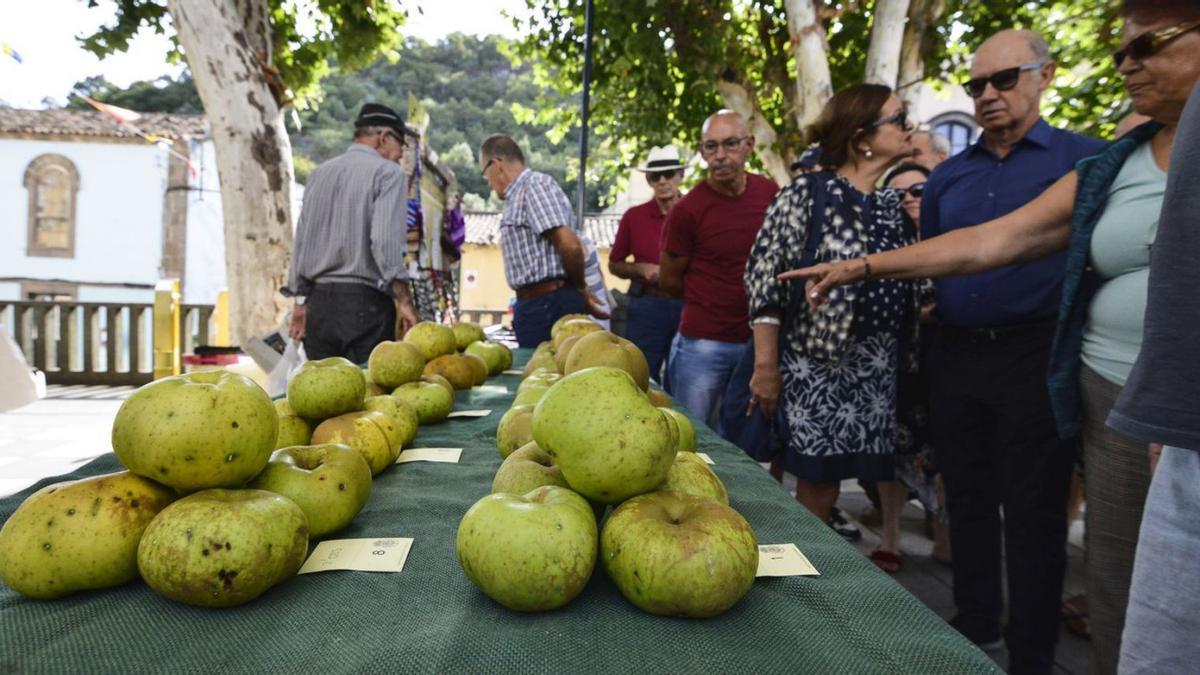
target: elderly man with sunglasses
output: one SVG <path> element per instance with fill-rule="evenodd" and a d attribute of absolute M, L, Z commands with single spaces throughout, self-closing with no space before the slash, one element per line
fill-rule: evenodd
<path fill-rule="evenodd" d="M 930 362 L 931 424 L 946 487 L 954 573 L 954 595 L 958 613 L 953 625 L 979 645 L 993 649 L 1001 647 L 1002 583 L 1002 540 L 1006 550 L 1009 620 L 1005 634 L 1012 672 L 1049 672 L 1053 661 L 1065 564 L 1066 502 L 1076 443 L 1058 438 L 1046 378 L 1066 260 L 1063 253 L 1042 260 L 936 281 L 936 310 L 939 320 Z M 976 143 L 938 166 L 927 181 L 921 207 L 921 233 L 924 240 L 1005 215 L 1030 201 L 1073 168 L 1078 160 L 1101 151 L 1103 143 L 1052 127 L 1040 118 L 1039 101 L 1056 72 L 1044 39 L 1033 32 L 1007 30 L 990 37 L 975 53 L 967 88 L 983 133 Z"/>
<path fill-rule="evenodd" d="M 344 153 L 318 166 L 310 175 L 296 232 L 288 284 L 281 292 L 296 298 L 289 329 L 292 338 L 303 341 L 308 359 L 341 356 L 362 364 L 379 342 L 395 339 L 419 320 L 407 283 L 404 257 L 407 250 L 407 176 L 397 161 L 403 156 L 405 127 L 401 116 L 386 105 L 366 103 L 355 121 L 354 141 Z"/>
<path fill-rule="evenodd" d="M 684 303 L 678 332 L 672 344 L 667 363 L 669 391 L 685 404 L 692 415 L 720 432 L 717 405 L 733 371 L 752 335 L 743 280 L 747 258 L 779 186 L 767 178 L 747 171 L 745 165 L 755 143 L 740 113 L 724 110 L 710 116 L 703 124 L 699 150 L 707 166 L 706 178 L 670 209 L 664 225 L 659 275 L 659 286 L 672 297 L 683 297 Z"/>
<path fill-rule="evenodd" d="M 643 173 L 653 192 L 653 199 L 627 210 L 621 218 L 609 257 L 609 269 L 616 276 L 631 280 L 626 337 L 639 347 L 646 357 L 652 379 L 661 384 L 663 365 L 678 328 L 683 302 L 666 294 L 659 286 L 660 239 L 667 212 L 680 198 L 679 187 L 682 181 L 684 168 L 677 149 L 673 146 L 651 148 L 646 163 L 634 169 Z"/>

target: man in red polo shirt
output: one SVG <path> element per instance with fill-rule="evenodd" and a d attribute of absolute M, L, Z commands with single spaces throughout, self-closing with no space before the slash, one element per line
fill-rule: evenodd
<path fill-rule="evenodd" d="M 609 270 L 616 276 L 631 280 L 629 292 L 630 297 L 625 336 L 641 349 L 647 360 L 651 377 L 657 382 L 662 382 L 662 368 L 679 324 L 683 301 L 669 296 L 658 287 L 661 232 L 667 213 L 680 197 L 679 186 L 682 180 L 684 167 L 675 146 L 653 147 L 645 164 L 634 169 L 644 173 L 654 195 L 651 200 L 627 210 L 621 219 L 609 258 Z"/>
<path fill-rule="evenodd" d="M 751 335 L 743 279 L 747 257 L 767 211 L 779 187 L 766 177 L 747 172 L 744 165 L 755 144 L 742 116 L 726 109 L 709 117 L 704 124 L 699 150 L 707 165 L 707 177 L 677 203 L 667 215 L 664 228 L 658 285 L 671 296 L 685 298 L 682 319 L 668 359 L 668 380 L 671 393 L 681 400 L 693 415 L 718 431 L 717 403 Z"/>

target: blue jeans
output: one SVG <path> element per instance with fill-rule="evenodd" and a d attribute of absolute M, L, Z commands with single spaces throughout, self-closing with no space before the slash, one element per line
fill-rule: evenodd
<path fill-rule="evenodd" d="M 1164 448 L 1148 493 L 1139 535 L 1121 649 L 1119 673 L 1126 674 L 1194 673 L 1200 660 L 1200 566 L 1200 452 L 1169 446 Z"/>
<path fill-rule="evenodd" d="M 678 333 L 672 343 L 668 364 L 669 392 L 684 404 L 694 419 L 702 421 L 719 433 L 719 402 L 733 371 L 746 347 L 746 343 L 740 342 L 735 343 L 685 337 Z"/>
<path fill-rule="evenodd" d="M 667 358 L 677 331 L 683 305 L 683 300 L 650 296 L 631 297 L 628 308 L 626 331 L 625 337 L 635 344 L 645 355 L 651 378 L 657 382 L 662 382 L 662 368 Z"/>
<path fill-rule="evenodd" d="M 584 298 L 578 291 L 570 287 L 564 287 L 545 295 L 527 300 L 519 300 L 514 307 L 513 325 L 520 348 L 536 348 L 540 342 L 550 340 L 550 330 L 556 320 L 565 315 L 573 313 L 586 313 Z"/>

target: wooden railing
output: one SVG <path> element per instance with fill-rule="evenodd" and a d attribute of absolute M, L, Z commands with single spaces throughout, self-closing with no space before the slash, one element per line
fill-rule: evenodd
<path fill-rule="evenodd" d="M 503 324 L 508 312 L 501 310 L 479 309 L 461 309 L 459 313 L 459 320 L 478 324 L 482 327 Z"/>
<path fill-rule="evenodd" d="M 177 294 L 166 300 L 166 316 L 155 316 L 155 303 L 97 303 L 66 301 L 0 301 L 0 328 L 11 335 L 31 365 L 45 372 L 48 384 L 141 385 L 154 379 L 156 362 L 159 366 L 160 375 L 178 371 L 178 354 L 192 352 L 197 346 L 213 344 L 217 329 L 213 320 L 214 305 L 181 305 Z M 155 325 L 170 326 L 174 314 L 178 316 L 178 345 L 172 349 L 173 338 L 160 347 L 155 334 Z M 160 353 L 165 349 L 175 353 Z"/>

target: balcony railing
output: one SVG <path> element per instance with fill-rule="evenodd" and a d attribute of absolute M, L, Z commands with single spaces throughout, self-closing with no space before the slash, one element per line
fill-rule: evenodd
<path fill-rule="evenodd" d="M 486 327 L 494 325 L 503 324 L 507 314 L 504 310 L 477 309 L 460 309 L 459 314 L 459 320 L 474 323 L 482 327 Z"/>

